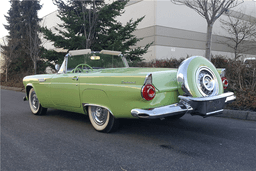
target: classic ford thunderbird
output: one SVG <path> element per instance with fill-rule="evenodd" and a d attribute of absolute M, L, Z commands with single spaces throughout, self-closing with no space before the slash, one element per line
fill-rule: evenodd
<path fill-rule="evenodd" d="M 121 118 L 170 119 L 179 118 L 188 113 L 205 117 L 221 113 L 225 104 L 234 101 L 236 98 L 232 92 L 223 92 L 228 83 L 224 77 L 225 69 L 216 69 L 213 64 L 203 57 L 197 56 L 190 57 L 182 62 L 178 69 L 168 68 L 141 68 L 129 67 L 126 59 L 120 52 L 104 50 L 97 52 L 93 52 L 89 49 L 71 51 L 65 56 L 61 67 L 56 65 L 57 74 L 53 74 L 26 76 L 23 81 L 26 91 L 26 95 L 23 100 L 29 100 L 29 105 L 33 114 L 38 115 L 46 114 L 47 108 L 51 108 L 84 114 L 88 114 L 91 123 L 96 130 L 102 132 L 109 132 L 115 130 L 118 124 L 118 119 Z"/>

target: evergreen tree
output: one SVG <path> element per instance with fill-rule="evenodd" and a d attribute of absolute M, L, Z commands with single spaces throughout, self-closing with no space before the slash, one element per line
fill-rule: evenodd
<path fill-rule="evenodd" d="M 142 21 L 144 17 L 140 18 L 135 21 L 131 20 L 123 26 L 116 18 L 122 14 L 123 14 L 123 10 L 128 1 L 116 1 L 110 4 L 105 4 L 103 0 L 83 0 L 79 1 L 69 0 L 66 3 L 62 0 L 55 0 L 55 2 L 58 7 L 59 17 L 63 22 L 63 24 L 59 24 L 55 29 L 60 33 L 56 34 L 53 31 L 45 27 L 41 29 L 45 36 L 45 38 L 53 42 L 55 47 L 70 50 L 90 48 L 95 51 L 103 49 L 119 51 L 123 53 L 127 54 L 128 58 L 135 60 L 141 59 L 140 56 L 147 52 L 148 49 L 151 44 L 146 45 L 144 48 L 140 47 L 132 49 L 130 48 L 136 45 L 137 42 L 141 40 L 132 35 L 132 32 L 134 32 L 138 24 Z M 45 52 L 45 56 L 50 53 Z"/>
<path fill-rule="evenodd" d="M 40 1 L 36 0 L 32 0 L 28 1 L 27 0 L 23 0 L 21 3 L 21 9 L 22 21 L 21 21 L 23 26 L 22 29 L 22 34 L 23 48 L 28 56 L 29 56 L 33 63 L 33 67 L 35 75 L 37 72 L 37 63 L 39 59 L 40 47 L 41 41 L 38 35 L 38 34 L 40 30 L 39 22 L 42 20 L 38 18 L 38 10 L 40 10 L 42 6 L 40 5 Z"/>
<path fill-rule="evenodd" d="M 38 37 L 38 32 L 40 28 L 38 24 L 40 20 L 37 16 L 37 11 L 41 9 L 39 2 L 40 1 L 34 0 L 29 1 L 25 0 L 21 1 L 17 0 L 10 0 L 11 6 L 6 17 L 8 25 L 4 25 L 7 30 L 9 34 L 7 37 L 7 42 L 5 46 L 2 46 L 3 52 L 5 59 L 6 65 L 5 69 L 6 73 L 6 78 L 7 80 L 8 72 L 15 75 L 19 72 L 30 72 L 34 62 L 33 58 L 38 60 L 40 39 Z M 36 72 L 36 65 L 34 65 L 35 74 Z"/>
<path fill-rule="evenodd" d="M 153 42 L 148 44 L 144 47 L 130 48 L 136 46 L 137 42 L 138 42 L 144 38 L 138 38 L 132 34 L 136 29 L 138 25 L 144 18 L 144 16 L 134 21 L 131 19 L 124 25 L 116 19 L 117 17 L 122 15 L 124 11 L 123 10 L 128 1 L 115 1 L 114 3 L 105 5 L 100 12 L 99 20 L 99 24 L 98 26 L 100 31 L 96 33 L 96 41 L 93 46 L 93 49 L 99 50 L 104 49 L 112 50 L 116 51 L 120 51 L 125 54 L 126 58 L 133 61 L 142 60 L 140 56 L 146 53 L 148 49 L 152 44 Z"/>
<path fill-rule="evenodd" d="M 27 63 L 24 63 L 21 59 L 20 61 L 20 56 L 22 53 L 22 45 L 21 41 L 22 33 L 22 27 L 20 23 L 21 18 L 22 18 L 20 14 L 20 2 L 15 0 L 11 0 L 10 3 L 11 3 L 11 7 L 9 10 L 7 15 L 5 16 L 8 24 L 3 26 L 8 30 L 9 35 L 7 37 L 7 41 L 5 45 L 0 47 L 2 48 L 5 60 L 5 66 L 6 82 L 8 79 L 8 75 L 13 71 L 20 71 L 20 69 Z"/>
<path fill-rule="evenodd" d="M 21 38 L 21 28 L 20 23 L 19 25 L 21 19 L 20 10 L 20 2 L 15 0 L 11 0 L 10 3 L 11 3 L 11 7 L 8 12 L 8 14 L 6 17 L 5 15 L 8 25 L 4 25 L 7 31 L 8 29 L 9 35 L 7 36 L 9 39 L 16 38 Z"/>

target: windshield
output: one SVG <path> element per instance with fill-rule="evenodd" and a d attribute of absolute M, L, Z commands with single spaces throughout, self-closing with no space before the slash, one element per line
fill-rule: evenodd
<path fill-rule="evenodd" d="M 98 69 L 113 68 L 120 68 L 127 67 L 126 64 L 127 62 L 125 58 L 121 56 L 113 55 L 98 53 L 93 53 L 91 54 L 82 54 L 70 56 L 68 55 L 66 56 L 64 61 L 58 73 L 72 73 L 77 72 L 81 73 L 83 72 L 85 73 L 100 70 Z"/>

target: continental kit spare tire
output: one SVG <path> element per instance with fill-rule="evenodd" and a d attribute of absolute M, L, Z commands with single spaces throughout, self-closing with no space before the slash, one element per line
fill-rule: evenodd
<path fill-rule="evenodd" d="M 182 62 L 178 69 L 177 75 L 178 87 L 179 93 L 183 95 L 183 94 L 194 97 L 202 97 L 213 96 L 224 93 L 223 92 L 223 87 L 221 79 L 219 74 L 215 67 L 209 60 L 204 57 L 198 56 L 194 56 L 187 59 Z"/>

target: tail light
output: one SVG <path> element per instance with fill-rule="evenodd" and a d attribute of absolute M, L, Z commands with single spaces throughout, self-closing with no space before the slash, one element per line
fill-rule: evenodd
<path fill-rule="evenodd" d="M 146 78 L 143 86 L 141 90 L 141 94 L 144 99 L 148 101 L 152 100 L 155 96 L 156 93 L 155 88 L 152 84 L 152 74 L 148 74 Z"/>
<path fill-rule="evenodd" d="M 226 77 L 225 78 L 226 70 L 227 69 L 222 69 L 222 70 L 220 74 L 221 79 L 223 84 L 223 89 L 226 89 L 228 86 L 228 81 Z"/>
<path fill-rule="evenodd" d="M 155 96 L 155 89 L 153 85 L 151 84 L 145 84 L 147 85 L 143 86 L 142 91 L 142 96 L 145 100 L 149 101 L 153 99 Z"/>
<path fill-rule="evenodd" d="M 228 81 L 226 77 L 221 77 L 222 83 L 223 83 L 223 87 L 225 90 L 228 86 Z"/>

